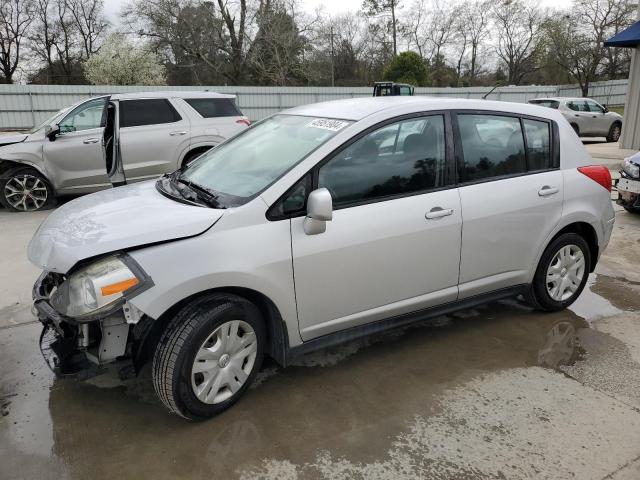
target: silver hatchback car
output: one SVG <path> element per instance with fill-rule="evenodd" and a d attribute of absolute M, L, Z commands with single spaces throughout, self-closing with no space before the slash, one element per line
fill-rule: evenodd
<path fill-rule="evenodd" d="M 43 270 L 33 289 L 34 306 L 44 327 L 40 345 L 51 368 L 60 375 L 92 376 L 111 365 L 135 371 L 151 360 L 154 389 L 169 410 L 188 419 L 205 419 L 230 407 L 249 388 L 266 354 L 285 366 L 297 355 L 376 332 L 505 297 L 524 295 L 533 307 L 550 312 L 566 308 L 580 295 L 611 235 L 614 221 L 609 170 L 589 164 L 592 160 L 566 120 L 557 111 L 532 105 L 473 100 L 409 97 L 340 100 L 295 108 L 265 119 L 207 153 L 182 170 L 160 179 L 100 192 L 71 201 L 52 213 L 38 229 L 28 248 L 29 259 Z"/>
<path fill-rule="evenodd" d="M 620 137 L 623 117 L 618 113 L 609 111 L 607 107 L 602 105 L 595 101 L 587 98 L 577 98 L 557 97 L 553 98 L 541 98 L 530 100 L 529 103 L 559 110 L 580 137 L 606 137 L 607 142 L 617 142 Z"/>
<path fill-rule="evenodd" d="M 161 91 L 159 92 L 116 94 L 88 99 L 61 110 L 30 133 L 0 137 L 0 204 L 11 211 L 33 211 L 49 207 L 56 196 L 88 193 L 111 187 L 109 171 L 116 165 L 116 155 L 122 167 L 119 173 L 119 182 L 147 180 L 175 170 L 212 147 L 248 127 L 249 123 L 235 104 L 235 96 L 208 92 L 189 91 L 185 92 Z"/>

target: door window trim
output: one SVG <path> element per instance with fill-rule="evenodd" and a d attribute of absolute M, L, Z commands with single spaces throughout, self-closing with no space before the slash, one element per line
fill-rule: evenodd
<path fill-rule="evenodd" d="M 334 207 L 334 211 L 370 204 L 441 191 L 457 187 L 457 180 L 454 153 L 454 139 L 451 115 L 453 110 L 429 110 L 401 115 L 381 121 L 365 129 L 333 150 L 292 183 L 291 187 L 276 200 L 267 210 L 266 218 L 271 221 L 284 220 L 304 216 L 307 211 L 298 211 L 283 215 L 273 214 L 276 207 L 305 176 L 311 175 L 311 186 L 307 195 L 312 191 L 318 188 L 319 169 L 353 144 L 369 134 L 394 123 L 432 116 L 442 116 L 444 122 L 445 144 L 445 186 L 437 187 L 410 192 L 384 196 L 346 203 Z"/>
<path fill-rule="evenodd" d="M 61 119 L 57 123 L 58 127 L 68 118 L 88 103 L 97 100 L 103 100 L 103 110 L 101 118 L 101 122 L 100 126 L 81 130 L 77 130 L 65 132 L 60 132 L 59 136 L 63 136 L 100 129 L 105 127 L 106 121 L 106 107 L 111 96 L 104 96 L 100 97 L 96 97 L 90 98 L 83 102 L 78 105 L 69 112 Z"/>
<path fill-rule="evenodd" d="M 552 171 L 560 170 L 560 153 L 559 132 L 557 122 L 550 119 L 524 114 L 494 110 L 462 109 L 451 110 L 451 118 L 454 131 L 455 153 L 456 177 L 456 186 L 460 187 L 514 178 L 542 173 Z M 524 142 L 525 152 L 525 164 L 528 171 L 516 173 L 490 177 L 463 182 L 459 179 L 461 170 L 464 165 L 464 157 L 461 138 L 458 121 L 458 114 L 497 116 L 511 117 L 519 119 Z M 529 155 L 527 149 L 527 143 L 524 128 L 523 120 L 532 120 L 546 123 L 550 126 L 549 133 L 551 137 L 550 142 L 551 151 L 550 155 L 551 167 L 545 169 L 529 170 Z"/>

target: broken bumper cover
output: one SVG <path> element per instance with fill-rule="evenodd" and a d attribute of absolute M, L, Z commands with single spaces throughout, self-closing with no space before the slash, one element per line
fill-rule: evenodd
<path fill-rule="evenodd" d="M 49 296 L 53 288 L 60 284 L 61 277 L 56 274 L 44 272 L 38 279 L 33 287 L 34 312 L 43 326 L 40 338 L 40 349 L 46 363 L 58 377 L 72 377 L 82 380 L 90 378 L 105 372 L 107 363 L 113 364 L 117 358 L 125 353 L 129 326 L 124 319 L 121 311 L 117 314 L 111 313 L 82 322 L 61 314 L 55 310 L 49 301 Z M 83 334 L 85 347 L 81 346 Z M 111 339 L 112 332 L 116 343 Z"/>
<path fill-rule="evenodd" d="M 640 179 L 632 178 L 625 172 L 621 170 L 621 176 L 616 185 L 618 193 L 618 198 L 616 202 L 618 204 L 627 207 L 640 208 Z"/>

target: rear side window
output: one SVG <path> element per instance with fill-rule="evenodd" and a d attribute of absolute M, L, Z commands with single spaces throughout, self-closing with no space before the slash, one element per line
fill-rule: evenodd
<path fill-rule="evenodd" d="M 546 122 L 528 119 L 522 119 L 526 139 L 527 165 L 529 171 L 544 170 L 552 167 L 551 154 L 551 141 L 550 124 Z"/>
<path fill-rule="evenodd" d="M 519 118 L 495 115 L 477 114 L 457 114 L 463 157 L 460 171 L 460 180 L 464 182 L 481 180 L 489 178 L 523 173 L 527 172 L 526 163 L 524 140 Z"/>
<path fill-rule="evenodd" d="M 120 102 L 120 127 L 129 127 L 170 123 L 180 121 L 181 117 L 168 100 L 164 99 L 143 99 L 139 100 L 128 100 Z"/>
<path fill-rule="evenodd" d="M 558 109 L 559 107 L 559 101 L 549 100 L 530 100 L 529 103 L 532 104 L 547 107 L 547 108 Z"/>
<path fill-rule="evenodd" d="M 233 99 L 229 98 L 188 98 L 190 99 L 183 99 L 204 118 L 226 117 L 235 116 L 241 116 L 242 114 L 236 106 Z"/>

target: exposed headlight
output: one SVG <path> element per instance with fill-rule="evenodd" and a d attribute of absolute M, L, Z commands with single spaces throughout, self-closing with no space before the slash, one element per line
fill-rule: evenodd
<path fill-rule="evenodd" d="M 628 158 L 624 160 L 623 165 L 623 170 L 630 176 L 634 178 L 640 177 L 640 166 L 631 162 L 629 158 Z"/>
<path fill-rule="evenodd" d="M 137 271 L 134 273 L 128 264 L 132 265 L 132 260 L 125 262 L 124 256 L 112 256 L 97 261 L 71 274 L 53 293 L 50 299 L 52 305 L 59 313 L 80 320 L 88 320 L 96 314 L 110 309 L 123 300 L 125 294 L 132 293 L 149 280 L 139 268 L 132 268 Z"/>

